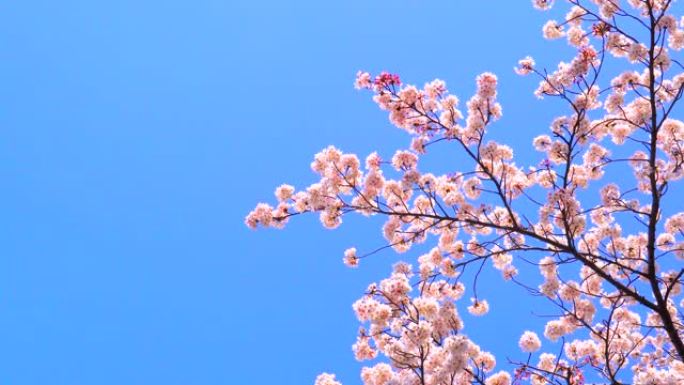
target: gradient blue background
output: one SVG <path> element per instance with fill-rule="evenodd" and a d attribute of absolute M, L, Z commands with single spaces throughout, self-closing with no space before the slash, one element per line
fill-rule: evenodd
<path fill-rule="evenodd" d="M 409 137 L 391 125 L 366 94 L 351 86 L 357 70 L 390 70 L 419 85 L 437 76 L 446 80 L 450 90 L 465 100 L 474 92 L 474 76 L 486 70 L 499 73 L 504 116 L 493 134 L 520 149 L 521 163 L 537 161 L 528 151 L 531 137 L 545 129 L 560 104 L 533 98 L 536 80 L 514 76 L 512 69 L 518 59 L 530 53 L 547 66 L 570 57 L 565 42 L 544 42 L 539 31 L 548 15 L 534 11 L 528 1 L 381 0 L 313 1 L 103 1 L 8 1 L 0 5 L 0 379 L 3 384 L 99 385 L 110 384 L 311 384 L 319 371 L 334 371 L 347 384 L 361 383 L 350 347 L 358 327 L 350 306 L 372 280 L 383 277 L 397 258 L 392 252 L 381 253 L 358 270 L 349 270 L 340 263 L 343 249 L 353 245 L 365 251 L 382 245 L 378 221 L 349 217 L 337 233 L 323 230 L 315 217 L 297 219 L 284 231 L 252 232 L 243 226 L 243 217 L 258 201 L 271 200 L 273 188 L 284 181 L 302 188 L 315 180 L 308 167 L 314 153 L 330 143 L 363 156 L 377 148 L 386 156 L 408 145 Z M 541 321 L 530 316 L 534 300 L 519 301 L 520 289 L 500 283 L 493 272 L 487 275 L 496 285 L 481 290 L 494 306 L 490 316 L 475 321 L 466 316 L 467 333 L 491 351 L 515 355 L 518 334 Z M 448 170 L 469 167 L 447 153 L 433 164 Z"/>

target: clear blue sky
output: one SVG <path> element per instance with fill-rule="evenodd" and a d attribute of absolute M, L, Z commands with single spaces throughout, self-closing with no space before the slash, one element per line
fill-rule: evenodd
<path fill-rule="evenodd" d="M 526 151 L 533 136 L 546 129 L 558 103 L 537 101 L 531 93 L 537 81 L 515 76 L 511 70 L 519 58 L 532 53 L 542 65 L 569 57 L 564 42 L 544 42 L 539 31 L 547 15 L 534 11 L 528 1 L 395 0 L 297 1 L 84 1 L 10 1 L 0 5 L 0 331 L 0 380 L 3 384 L 100 385 L 312 384 L 318 371 L 334 371 L 347 384 L 359 384 L 358 368 L 350 349 L 358 326 L 350 308 L 370 281 L 385 276 L 396 256 L 390 252 L 379 254 L 358 270 L 348 270 L 341 262 L 342 250 L 353 245 L 366 250 L 383 244 L 377 222 L 350 217 L 338 232 L 323 231 L 315 217 L 293 221 L 286 231 L 251 232 L 243 226 L 244 215 L 259 201 L 272 199 L 273 188 L 284 181 L 302 188 L 315 180 L 308 167 L 314 153 L 330 143 L 364 156 L 376 148 L 386 155 L 408 145 L 409 137 L 391 126 L 366 93 L 354 91 L 352 84 L 357 69 L 394 71 L 417 85 L 440 76 L 463 101 L 473 93 L 475 75 L 486 70 L 499 73 L 504 117 L 493 134 Z M 483 292 L 494 305 L 491 315 L 476 322 L 466 318 L 467 331 L 486 348 L 499 352 L 514 351 L 517 338 L 532 317 L 513 300 L 516 289 L 499 284 Z M 454 170 L 460 166 L 448 155 L 434 164 Z"/>

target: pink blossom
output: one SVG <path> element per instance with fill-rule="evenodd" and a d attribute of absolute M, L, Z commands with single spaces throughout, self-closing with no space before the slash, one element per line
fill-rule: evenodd
<path fill-rule="evenodd" d="M 485 300 L 478 300 L 474 298 L 470 299 L 473 303 L 472 305 L 468 307 L 468 311 L 472 314 L 477 316 L 481 316 L 489 312 L 489 306 L 487 301 Z"/>
<path fill-rule="evenodd" d="M 509 373 L 507 372 L 501 371 L 497 373 L 488 377 L 485 383 L 485 385 L 511 385 L 511 377 Z"/>
<path fill-rule="evenodd" d="M 391 74 L 387 72 L 383 72 L 374 79 L 374 85 L 379 88 L 387 87 L 392 86 L 397 86 L 401 84 L 401 82 L 398 75 L 394 74 Z"/>
<path fill-rule="evenodd" d="M 478 95 L 484 98 L 490 98 L 496 96 L 496 89 L 498 81 L 496 75 L 487 72 L 482 74 L 477 77 Z"/>
<path fill-rule="evenodd" d="M 358 71 L 356 77 L 355 84 L 354 82 L 354 87 L 357 89 L 364 89 L 371 88 L 372 84 L 371 79 L 371 75 L 367 72 L 362 71 Z"/>
<path fill-rule="evenodd" d="M 260 203 L 253 211 L 249 213 L 245 220 L 246 225 L 252 229 L 256 229 L 258 224 L 264 227 L 267 227 L 272 224 L 273 220 L 273 208 L 267 204 Z"/>
<path fill-rule="evenodd" d="M 558 25 L 557 21 L 553 20 L 549 20 L 543 27 L 543 36 L 547 39 L 557 39 L 563 37 L 565 34 L 563 27 Z"/>
<path fill-rule="evenodd" d="M 358 267 L 359 259 L 356 254 L 356 248 L 348 248 L 344 253 L 344 258 L 343 260 L 345 264 L 349 267 Z"/>
<path fill-rule="evenodd" d="M 537 334 L 531 331 L 525 331 L 520 338 L 519 343 L 520 348 L 524 352 L 530 353 L 535 352 L 541 348 L 541 342 Z"/>
<path fill-rule="evenodd" d="M 318 375 L 315 381 L 315 385 L 341 385 L 341 383 L 335 380 L 335 375 L 333 374 L 323 373 L 319 375 Z"/>
<path fill-rule="evenodd" d="M 292 197 L 294 192 L 295 191 L 293 186 L 285 184 L 283 184 L 276 189 L 275 194 L 275 195 L 279 202 L 283 202 L 286 201 Z"/>
<path fill-rule="evenodd" d="M 416 168 L 418 157 L 414 153 L 407 151 L 397 151 L 392 158 L 392 164 L 395 169 L 399 171 L 404 170 L 408 170 Z"/>
<path fill-rule="evenodd" d="M 553 0 L 532 0 L 533 5 L 536 9 L 543 10 L 547 10 L 551 8 L 553 4 Z"/>
<path fill-rule="evenodd" d="M 527 58 L 521 59 L 518 63 L 518 67 L 515 68 L 515 72 L 520 75 L 527 75 L 531 73 L 534 69 L 535 63 L 533 58 L 529 56 L 525 57 Z"/>

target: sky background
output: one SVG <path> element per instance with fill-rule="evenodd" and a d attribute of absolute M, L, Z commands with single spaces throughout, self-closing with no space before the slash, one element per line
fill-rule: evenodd
<path fill-rule="evenodd" d="M 438 76 L 464 101 L 474 92 L 474 76 L 486 70 L 499 74 L 504 117 L 491 134 L 517 149 L 522 163 L 539 161 L 529 152 L 531 138 L 545 130 L 560 105 L 553 101 L 539 101 L 531 94 L 538 81 L 512 74 L 517 60 L 531 53 L 539 63 L 552 66 L 571 55 L 564 42 L 544 42 L 539 31 L 548 15 L 534 11 L 528 1 L 395 0 L 289 1 L 103 1 L 4 1 L 0 6 L 0 309 L 0 380 L 3 384 L 100 385 L 311 384 L 319 371 L 335 372 L 346 384 L 359 384 L 359 367 L 351 351 L 358 325 L 350 307 L 370 282 L 384 277 L 397 257 L 392 251 L 381 253 L 354 271 L 340 263 L 344 248 L 371 250 L 383 244 L 378 221 L 349 217 L 337 232 L 323 230 L 315 216 L 296 219 L 285 231 L 249 231 L 243 224 L 244 217 L 258 201 L 273 201 L 273 189 L 284 181 L 301 188 L 315 181 L 309 166 L 314 154 L 329 144 L 364 157 L 375 149 L 387 157 L 408 145 L 411 138 L 392 126 L 366 93 L 352 89 L 356 70 L 390 70 L 418 86 Z M 488 350 L 515 357 L 518 335 L 542 321 L 531 315 L 535 300 L 520 299 L 521 290 L 501 282 L 494 273 L 486 273 L 483 295 L 493 305 L 489 316 L 474 320 L 465 315 L 466 333 Z M 463 169 L 458 154 L 447 151 L 429 161 L 438 171 Z"/>

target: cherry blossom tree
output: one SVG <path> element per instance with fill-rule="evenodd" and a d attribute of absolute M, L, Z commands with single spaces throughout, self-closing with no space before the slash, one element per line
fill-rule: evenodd
<path fill-rule="evenodd" d="M 403 83 L 396 74 L 358 72 L 355 87 L 374 93 L 373 100 L 388 113 L 391 122 L 411 135 L 411 145 L 386 160 L 374 152 L 364 160 L 331 146 L 318 153 L 310 167 L 321 179 L 300 191 L 287 184 L 276 188 L 277 206 L 260 203 L 246 218 L 246 226 L 283 228 L 292 216 L 317 213 L 324 227 L 336 229 L 346 214 L 386 217 L 382 230 L 387 246 L 402 254 L 418 244 L 433 243 L 416 261 L 396 262 L 389 277 L 371 285 L 353 307 L 362 326 L 353 350 L 357 360 L 374 360 L 373 366 L 363 368 L 360 375 L 365 385 L 488 385 L 535 384 L 580 385 L 586 382 L 612 384 L 684 385 L 684 301 L 682 297 L 684 238 L 684 199 L 673 192 L 684 175 L 684 122 L 672 117 L 684 91 L 684 67 L 673 54 L 684 47 L 684 22 L 671 13 L 674 0 L 567 0 L 565 20 L 549 20 L 542 28 L 545 39 L 565 39 L 577 53 L 551 71 L 537 65 L 531 57 L 521 59 L 514 71 L 540 80 L 535 94 L 541 99 L 557 99 L 568 111 L 550 122 L 550 132 L 535 137 L 532 145 L 540 154 L 540 164 L 527 167 L 516 165 L 512 148 L 487 138 L 487 131 L 503 114 L 497 99 L 497 76 L 487 72 L 476 77 L 477 90 L 461 110 L 459 99 L 438 79 L 420 88 Z M 488 263 L 501 272 L 502 279 L 543 298 L 558 315 L 547 322 L 543 331 L 524 331 L 509 357 L 509 370 L 497 370 L 497 359 L 466 336 L 460 312 L 485 317 L 490 303 L 477 296 L 477 277 Z M 470 161 L 463 169 L 439 176 L 419 169 L 419 160 L 431 147 L 453 142 Z M 343 262 L 354 268 L 377 250 L 362 254 L 352 247 L 344 253 Z M 544 351 L 539 333 L 549 342 L 562 341 L 561 351 Z M 325 373 L 318 377 L 315 385 L 339 385 L 334 375 Z M 539 270 L 539 282 L 523 280 L 522 269 Z M 550 10 L 554 0 L 532 0 L 538 10 Z M 622 176 L 609 182 L 606 173 Z"/>

